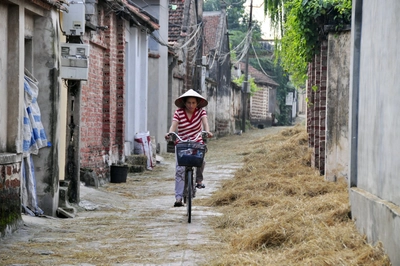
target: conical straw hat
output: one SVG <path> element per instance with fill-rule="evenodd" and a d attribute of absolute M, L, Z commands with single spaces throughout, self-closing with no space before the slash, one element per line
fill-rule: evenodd
<path fill-rule="evenodd" d="M 184 103 L 185 104 L 184 98 L 189 97 L 193 97 L 198 98 L 198 108 L 202 108 L 208 105 L 208 101 L 202 96 L 198 93 L 192 89 L 190 89 L 175 100 L 175 105 L 180 108 L 184 108 L 185 107 Z"/>

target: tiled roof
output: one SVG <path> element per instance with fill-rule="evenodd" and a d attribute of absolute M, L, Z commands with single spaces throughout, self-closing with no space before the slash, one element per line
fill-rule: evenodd
<path fill-rule="evenodd" d="M 268 85 L 277 87 L 280 85 L 276 82 L 271 78 L 264 74 L 263 72 L 259 71 L 253 67 L 249 64 L 248 69 L 248 74 L 253 78 L 255 83 L 258 84 Z M 240 64 L 241 73 L 244 74 L 245 72 L 245 64 L 244 62 L 240 62 L 239 64 L 237 62 L 234 66 L 236 70 Z"/>
<path fill-rule="evenodd" d="M 144 24 L 146 25 L 142 25 L 153 30 L 158 30 L 160 27 L 158 23 L 157 19 L 156 19 L 140 8 L 134 5 L 133 1 L 129 3 L 127 0 L 113 0 L 116 1 L 121 1 L 133 16 L 140 20 L 139 23 Z"/>
<path fill-rule="evenodd" d="M 169 12 L 169 22 L 168 41 L 170 43 L 174 43 L 179 39 L 181 35 L 183 19 L 184 7 L 184 1 L 180 0 L 173 0 L 169 1 L 170 5 L 176 5 L 177 8 L 174 10 L 170 9 Z"/>
<path fill-rule="evenodd" d="M 204 34 L 204 47 L 203 52 L 205 55 L 208 54 L 211 49 L 215 49 L 218 46 L 217 39 L 218 41 L 217 34 L 220 34 L 217 30 L 220 23 L 221 17 L 221 12 L 219 11 L 214 11 L 212 12 L 203 12 L 203 16 L 204 28 L 203 32 Z"/>

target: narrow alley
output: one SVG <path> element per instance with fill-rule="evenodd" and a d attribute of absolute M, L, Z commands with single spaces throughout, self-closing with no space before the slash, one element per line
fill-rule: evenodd
<path fill-rule="evenodd" d="M 241 167 L 243 156 L 239 151 L 247 142 L 260 137 L 277 132 L 282 129 L 273 127 L 260 130 L 252 130 L 242 135 L 234 135 L 210 141 L 208 145 L 209 150 L 206 156 L 205 181 L 206 188 L 198 191 L 193 205 L 192 224 L 187 224 L 186 208 L 174 208 L 174 154 L 164 154 L 162 162 L 153 170 L 138 174 L 129 174 L 126 183 L 109 183 L 97 189 L 81 186 L 81 202 L 76 217 L 71 219 L 29 217 L 23 214 L 24 226 L 12 235 L 0 240 L 0 265 L 204 265 L 215 256 L 213 249 L 223 247 L 221 242 L 212 232 L 208 222 L 208 217 L 218 215 L 212 208 L 196 205 L 196 201 L 209 196 L 218 189 L 221 181 L 232 177 L 235 171 Z"/>

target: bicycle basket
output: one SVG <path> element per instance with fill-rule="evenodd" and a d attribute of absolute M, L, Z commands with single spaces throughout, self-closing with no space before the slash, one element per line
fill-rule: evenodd
<path fill-rule="evenodd" d="M 177 144 L 176 145 L 176 153 L 177 161 L 179 166 L 186 166 L 201 167 L 203 163 L 205 152 L 205 145 L 195 142 L 182 142 Z"/>

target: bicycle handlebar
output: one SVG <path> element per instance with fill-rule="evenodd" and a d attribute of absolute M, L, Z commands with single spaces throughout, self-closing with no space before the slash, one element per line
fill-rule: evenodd
<path fill-rule="evenodd" d="M 198 133 L 194 139 L 190 139 L 190 138 L 186 140 L 184 140 L 175 132 L 171 132 L 167 134 L 170 139 L 171 135 L 175 135 L 181 142 L 185 142 L 194 141 L 198 140 L 200 137 L 204 138 L 203 135 L 208 137 L 208 132 L 206 131 L 202 131 Z"/>

